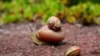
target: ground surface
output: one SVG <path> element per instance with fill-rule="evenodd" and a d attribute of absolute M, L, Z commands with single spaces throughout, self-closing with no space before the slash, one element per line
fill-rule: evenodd
<path fill-rule="evenodd" d="M 13 24 L 5 25 L 1 27 L 0 28 L 0 56 L 64 56 L 64 53 L 67 48 L 71 46 L 77 46 L 81 47 L 81 56 L 100 56 L 100 26 L 93 26 L 80 28 L 79 26 L 74 25 L 64 24 L 63 29 L 63 31 L 66 35 L 64 40 L 62 41 L 66 43 L 63 45 L 53 46 L 55 45 L 48 45 L 46 44 L 38 46 L 33 43 L 31 37 L 32 37 L 32 33 L 31 32 L 26 25 L 27 24 L 20 23 L 22 24 Z"/>

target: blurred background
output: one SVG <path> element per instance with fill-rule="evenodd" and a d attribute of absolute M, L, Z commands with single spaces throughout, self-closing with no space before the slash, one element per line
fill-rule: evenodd
<path fill-rule="evenodd" d="M 85 25 L 100 25 L 100 0 L 0 0 L 0 24 L 4 24 L 15 23 L 22 22 L 26 21 L 33 22 L 38 19 L 39 19 L 44 23 L 46 23 L 49 17 L 52 16 L 56 16 L 60 19 L 62 23 L 72 23 L 70 24 L 79 23 Z"/>

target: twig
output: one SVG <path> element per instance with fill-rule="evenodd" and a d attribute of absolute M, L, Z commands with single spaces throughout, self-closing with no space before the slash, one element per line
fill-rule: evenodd
<path fill-rule="evenodd" d="M 36 30 L 36 26 L 35 24 L 33 29 L 29 23 L 27 23 L 27 27 L 29 28 L 31 32 L 35 32 Z"/>

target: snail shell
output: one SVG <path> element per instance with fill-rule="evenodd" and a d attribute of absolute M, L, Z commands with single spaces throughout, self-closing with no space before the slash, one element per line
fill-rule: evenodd
<path fill-rule="evenodd" d="M 80 47 L 76 46 L 73 46 L 68 49 L 67 50 L 65 53 L 65 56 L 75 56 L 80 55 L 81 50 Z"/>
<path fill-rule="evenodd" d="M 41 27 L 37 33 L 38 40 L 39 39 L 42 41 L 47 42 L 51 42 L 49 43 L 54 42 L 60 42 L 64 39 L 64 35 L 62 31 L 57 32 L 50 29 L 49 29 L 47 25 L 43 26 L 42 29 Z"/>
<path fill-rule="evenodd" d="M 61 30 L 61 22 L 57 17 L 53 16 L 49 18 L 47 24 L 50 29 L 57 31 Z"/>

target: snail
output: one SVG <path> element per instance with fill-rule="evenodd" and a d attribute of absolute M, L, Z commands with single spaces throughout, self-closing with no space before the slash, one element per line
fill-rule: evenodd
<path fill-rule="evenodd" d="M 61 23 L 59 19 L 57 17 L 53 16 L 49 18 L 47 22 L 47 25 L 45 25 L 39 29 L 36 33 L 37 38 L 42 41 L 44 42 L 55 43 L 61 42 L 64 38 L 64 35 L 61 28 Z"/>
<path fill-rule="evenodd" d="M 47 26 L 52 30 L 56 31 L 60 31 L 61 29 L 61 23 L 59 19 L 57 17 L 53 16 L 49 18 L 47 22 Z"/>
<path fill-rule="evenodd" d="M 76 56 L 80 55 L 81 49 L 80 47 L 76 46 L 72 46 L 66 50 L 65 55 L 66 56 Z"/>

